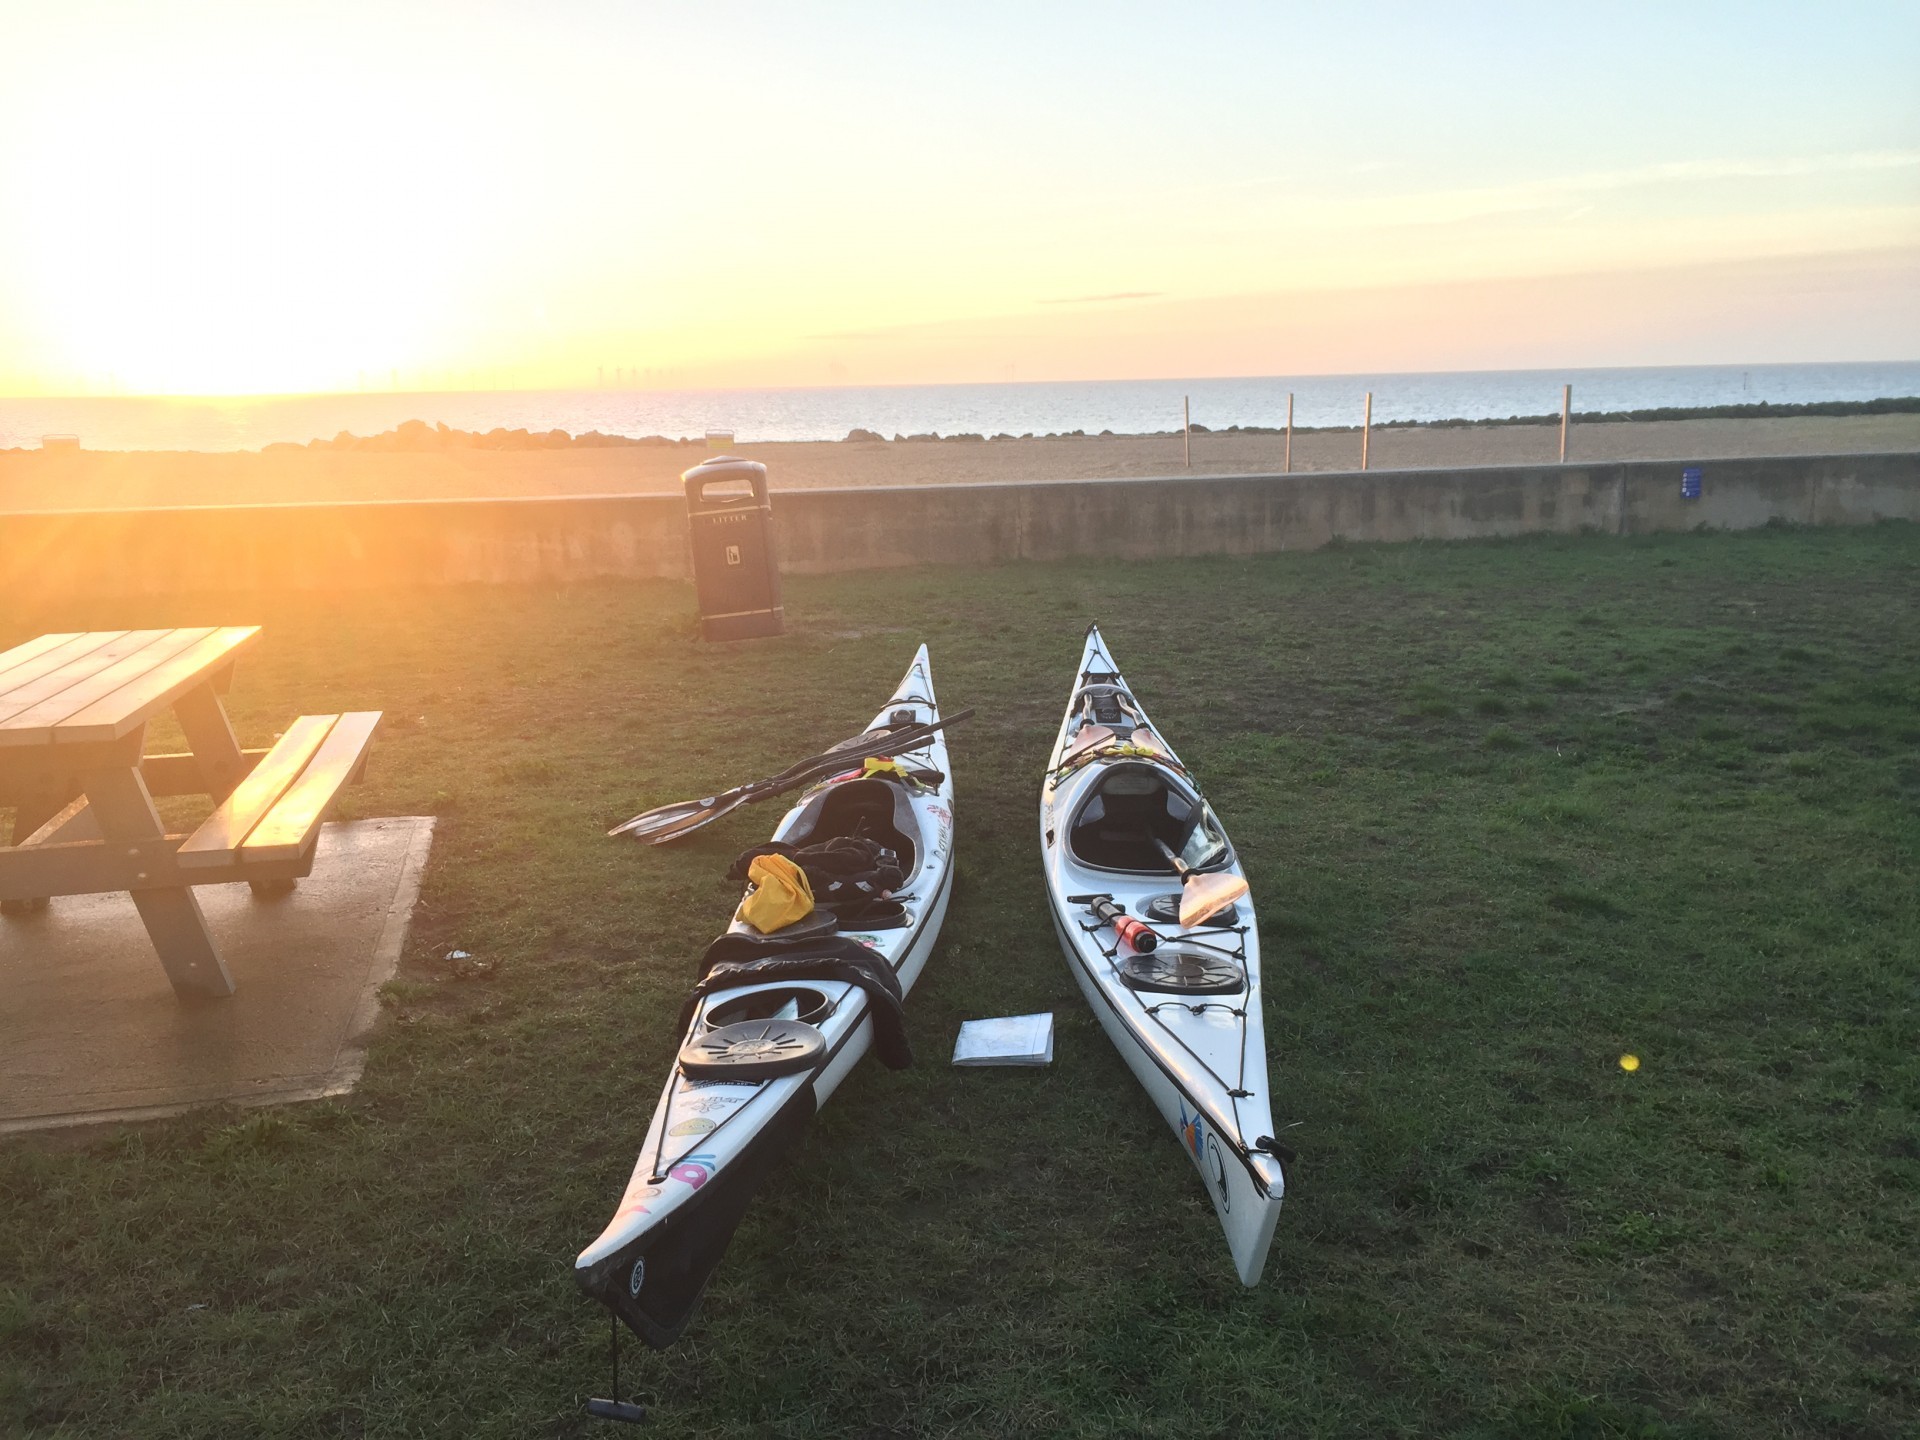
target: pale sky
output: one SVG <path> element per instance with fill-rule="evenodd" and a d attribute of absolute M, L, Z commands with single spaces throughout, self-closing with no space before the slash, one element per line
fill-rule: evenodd
<path fill-rule="evenodd" d="M 0 394 L 250 393 L 369 388 L 782 385 L 1920 358 L 1920 4 L 1375 5 L 540 3 L 138 3 L 128 0 L 0 0 Z"/>

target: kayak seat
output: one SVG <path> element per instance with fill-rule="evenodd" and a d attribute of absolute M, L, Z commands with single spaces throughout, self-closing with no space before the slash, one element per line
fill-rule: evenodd
<path fill-rule="evenodd" d="M 808 803 L 781 840 L 797 848 L 844 836 L 871 839 L 899 855 L 902 872 L 912 877 L 920 850 L 918 822 L 906 791 L 900 786 L 881 779 L 857 779 L 832 786 Z"/>
<path fill-rule="evenodd" d="M 1178 852 L 1190 837 L 1198 817 L 1194 805 L 1167 784 L 1161 774 L 1146 766 L 1113 766 L 1078 812 L 1069 835 L 1070 852 L 1083 863 L 1105 869 L 1152 874 L 1171 874 L 1173 871 L 1152 841 L 1158 839 Z"/>

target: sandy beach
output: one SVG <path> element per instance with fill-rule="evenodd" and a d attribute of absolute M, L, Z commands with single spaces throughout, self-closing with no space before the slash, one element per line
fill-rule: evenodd
<path fill-rule="evenodd" d="M 0 511 L 658 492 L 678 490 L 680 472 L 710 456 L 699 444 L 613 448 L 504 451 L 468 449 L 407 453 L 276 447 L 264 452 L 0 452 Z M 747 444 L 732 452 L 767 463 L 773 488 L 1002 483 L 1186 474 L 1180 436 L 1032 439 Z M 1692 460 L 1763 455 L 1920 451 L 1920 414 L 1614 422 L 1573 427 L 1570 460 Z M 1557 426 L 1510 425 L 1376 429 L 1370 442 L 1374 469 L 1552 463 L 1557 457 Z M 1283 439 L 1274 435 L 1199 433 L 1192 437 L 1192 474 L 1274 473 L 1282 469 Z M 1296 434 L 1292 467 L 1298 471 L 1341 471 L 1359 468 L 1360 435 L 1352 431 Z"/>

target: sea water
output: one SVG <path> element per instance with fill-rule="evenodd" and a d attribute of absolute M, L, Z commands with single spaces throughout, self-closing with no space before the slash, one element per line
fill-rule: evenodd
<path fill-rule="evenodd" d="M 370 436 L 414 418 L 466 430 L 514 429 L 687 437 L 724 430 L 741 442 L 839 440 L 857 427 L 888 436 L 922 434 L 1152 433 L 1179 430 L 1186 399 L 1195 425 L 1282 425 L 1292 391 L 1297 426 L 1359 425 L 1369 390 L 1375 423 L 1558 414 L 1562 383 L 1571 383 L 1575 412 L 1851 400 L 1920 395 L 1919 361 L 1544 370 L 676 391 L 610 389 L 476 392 L 371 392 L 283 397 L 0 399 L 0 447 L 37 447 L 45 434 L 75 434 L 88 450 L 237 450 L 334 436 L 341 431 Z"/>

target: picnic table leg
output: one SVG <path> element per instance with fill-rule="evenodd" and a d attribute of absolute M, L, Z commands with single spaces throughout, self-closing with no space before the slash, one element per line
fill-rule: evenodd
<path fill-rule="evenodd" d="M 47 790 L 22 798 L 16 808 L 11 844 L 16 845 L 24 843 L 33 833 L 64 808 L 72 797 L 55 790 Z"/>
<path fill-rule="evenodd" d="M 26 797 L 17 805 L 11 843 L 16 846 L 27 843 L 46 823 L 62 813 L 74 796 L 57 790 L 48 790 Z M 46 910 L 49 902 L 46 896 L 0 901 L 0 915 L 22 915 Z M 70 838 L 85 838 L 77 835 Z"/>
<path fill-rule="evenodd" d="M 226 996 L 236 989 L 208 928 L 196 896 L 189 886 L 132 890 L 132 898 L 177 995 Z M 106 840 L 131 842 L 164 838 L 165 830 L 137 768 L 95 771 L 86 777 L 85 789 Z"/>
<path fill-rule="evenodd" d="M 179 698 L 175 707 L 177 717 L 216 806 L 225 801 L 248 771 L 249 767 L 211 682 L 194 687 Z"/>

